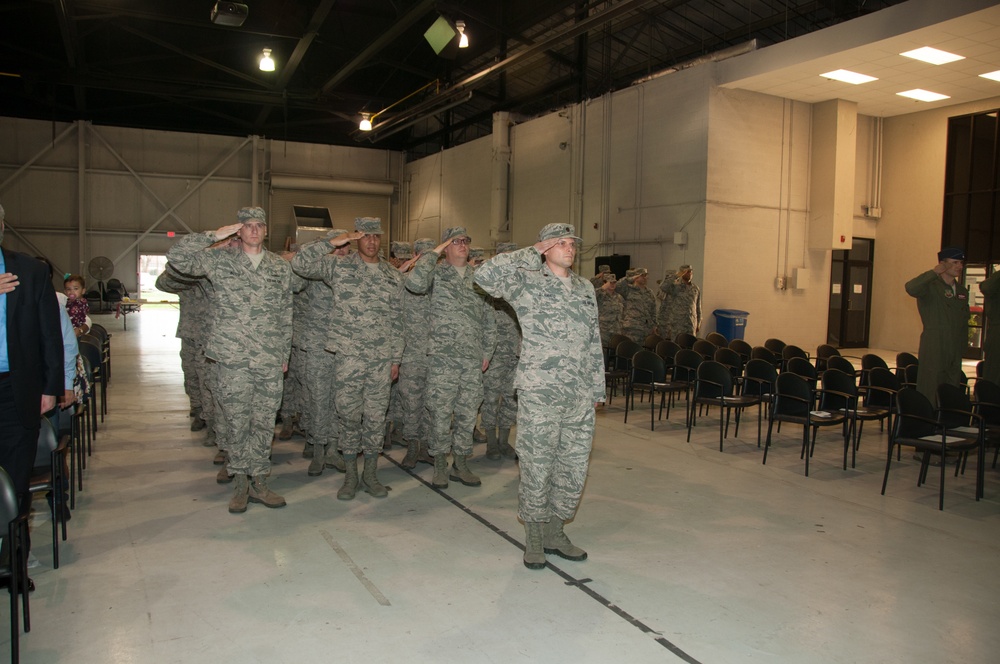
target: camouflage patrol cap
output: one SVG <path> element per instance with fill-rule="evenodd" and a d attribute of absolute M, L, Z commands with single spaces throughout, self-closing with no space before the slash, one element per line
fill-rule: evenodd
<path fill-rule="evenodd" d="M 361 217 L 355 219 L 355 230 L 370 235 L 380 235 L 384 232 L 381 225 L 381 219 L 376 217 Z"/>
<path fill-rule="evenodd" d="M 609 271 L 601 274 L 601 277 L 604 282 L 614 282 L 618 280 L 615 274 Z"/>
<path fill-rule="evenodd" d="M 598 266 L 598 274 L 604 274 L 608 273 L 612 270 L 611 269 L 610 265 L 602 265 Z"/>
<path fill-rule="evenodd" d="M 634 277 L 637 271 L 635 268 L 631 268 L 626 270 L 625 278 L 629 278 Z"/>
<path fill-rule="evenodd" d="M 408 259 L 413 256 L 413 252 L 411 244 L 409 242 L 399 241 L 392 241 L 390 244 L 390 248 L 391 254 L 397 258 Z"/>
<path fill-rule="evenodd" d="M 645 276 L 648 274 L 648 270 L 645 268 L 639 267 L 641 268 L 636 268 L 632 271 L 634 272 L 633 276 L 637 277 L 640 276 Z"/>
<path fill-rule="evenodd" d="M 432 249 L 438 245 L 432 238 L 420 238 L 416 240 L 415 239 L 413 247 L 416 254 L 422 254 Z"/>
<path fill-rule="evenodd" d="M 349 232 L 343 229 L 335 229 L 328 231 L 324 238 L 326 240 L 334 239 Z"/>
<path fill-rule="evenodd" d="M 692 270 L 692 266 L 689 264 L 684 264 L 680 266 L 678 270 L 678 274 L 682 274 L 688 271 Z"/>
<path fill-rule="evenodd" d="M 237 215 L 237 220 L 241 223 L 246 223 L 250 221 L 257 221 L 266 225 L 266 213 L 261 207 L 243 207 L 238 210 Z"/>
<path fill-rule="evenodd" d="M 475 259 L 482 258 L 485 252 L 483 247 L 471 247 L 469 251 L 469 259 Z"/>
<path fill-rule="evenodd" d="M 551 223 L 543 227 L 540 231 L 538 237 L 539 242 L 549 239 L 564 238 L 571 238 L 579 241 L 583 239 L 575 235 L 575 230 L 572 225 L 561 223 Z"/>
<path fill-rule="evenodd" d="M 511 252 L 517 250 L 517 244 L 513 242 L 498 242 L 496 245 L 496 253 L 498 254 Z"/>
<path fill-rule="evenodd" d="M 442 242 L 451 240 L 460 237 L 465 237 L 471 239 L 467 232 L 465 227 L 450 227 L 445 230 Z"/>

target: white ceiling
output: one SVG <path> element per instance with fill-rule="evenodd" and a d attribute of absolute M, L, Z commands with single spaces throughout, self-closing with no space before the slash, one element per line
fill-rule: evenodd
<path fill-rule="evenodd" d="M 1000 70 L 1000 3 L 951 0 L 913 0 L 874 14 L 720 63 L 721 85 L 812 103 L 835 99 L 857 102 L 859 114 L 886 117 L 1000 96 L 1000 82 L 982 78 L 980 74 Z M 964 60 L 937 66 L 904 57 L 898 54 L 924 46 L 930 46 L 964 56 Z M 820 74 L 838 69 L 846 69 L 878 78 L 875 82 L 854 85 L 822 78 Z M 931 103 L 915 101 L 895 94 L 915 87 L 947 95 L 951 98 Z M 984 9 L 961 14 L 985 5 Z"/>

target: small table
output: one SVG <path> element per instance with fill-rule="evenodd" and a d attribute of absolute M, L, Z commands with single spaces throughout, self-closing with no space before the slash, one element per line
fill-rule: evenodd
<path fill-rule="evenodd" d="M 139 312 L 144 301 L 142 300 L 133 300 L 129 299 L 119 301 L 116 305 L 115 318 L 121 317 L 123 321 L 123 329 L 127 331 L 127 314 Z"/>

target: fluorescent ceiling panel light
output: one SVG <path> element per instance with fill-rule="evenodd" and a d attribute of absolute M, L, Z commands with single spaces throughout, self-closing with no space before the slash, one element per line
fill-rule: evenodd
<path fill-rule="evenodd" d="M 930 47 L 924 47 L 901 53 L 899 55 L 936 65 L 940 65 L 949 63 L 964 59 L 965 57 Z"/>
<path fill-rule="evenodd" d="M 842 69 L 837 70 L 821 74 L 821 77 L 856 85 L 874 81 L 879 79 L 874 77 Z"/>
<path fill-rule="evenodd" d="M 949 96 L 920 89 L 911 90 L 895 93 L 898 95 L 914 99 L 919 101 L 930 102 L 938 101 L 950 98 Z"/>
<path fill-rule="evenodd" d="M 981 77 L 1000 82 L 1000 70 L 991 72 L 978 75 Z"/>

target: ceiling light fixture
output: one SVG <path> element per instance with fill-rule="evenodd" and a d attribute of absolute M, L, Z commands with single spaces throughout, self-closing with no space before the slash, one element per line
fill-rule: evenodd
<path fill-rule="evenodd" d="M 920 88 L 896 93 L 897 95 L 906 97 L 925 102 L 932 102 L 951 98 L 949 96 L 921 89 Z"/>
<path fill-rule="evenodd" d="M 899 55 L 918 60 L 931 64 L 938 65 L 946 64 L 964 59 L 965 57 L 934 48 L 930 47 L 924 47 L 901 53 Z"/>
<path fill-rule="evenodd" d="M 468 48 L 469 44 L 469 40 L 467 35 L 465 32 L 465 24 L 464 20 L 457 20 L 455 24 L 457 30 L 459 34 L 459 48 Z"/>
<path fill-rule="evenodd" d="M 1000 70 L 982 74 L 979 75 L 980 77 L 1000 82 Z"/>
<path fill-rule="evenodd" d="M 259 67 L 261 71 L 270 72 L 275 71 L 275 63 L 271 56 L 271 49 L 267 48 L 264 48 L 259 61 Z"/>
<path fill-rule="evenodd" d="M 842 69 L 837 70 L 821 74 L 821 77 L 855 85 L 871 82 L 879 79 L 874 77 Z"/>
<path fill-rule="evenodd" d="M 362 112 L 361 115 L 362 118 L 359 125 L 359 130 L 367 132 L 372 130 L 371 114 L 367 112 Z"/>

